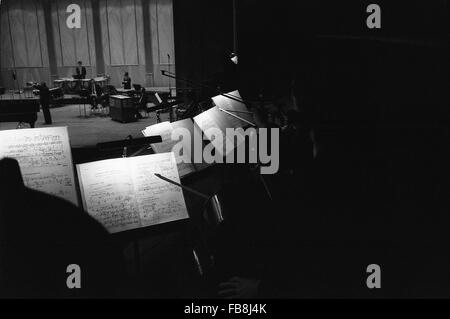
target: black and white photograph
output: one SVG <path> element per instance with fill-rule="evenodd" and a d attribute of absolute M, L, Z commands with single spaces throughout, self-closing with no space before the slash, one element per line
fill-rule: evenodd
<path fill-rule="evenodd" d="M 273 304 L 286 300 L 288 305 L 307 300 L 450 300 L 450 0 L 257 1 L 248 0 L 0 0 L 0 300 L 172 300 L 174 317 L 278 317 Z"/>

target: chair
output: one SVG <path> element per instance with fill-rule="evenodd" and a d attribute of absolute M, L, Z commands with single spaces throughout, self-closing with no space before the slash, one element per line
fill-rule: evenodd
<path fill-rule="evenodd" d="M 117 95 L 118 93 L 118 92 L 114 86 L 112 85 L 106 85 L 106 90 L 107 94 L 112 95 Z"/>
<path fill-rule="evenodd" d="M 107 115 L 107 110 L 109 107 L 109 94 L 99 86 L 97 86 L 94 92 L 97 94 L 91 94 L 92 104 L 91 113 L 93 113 L 103 115 Z M 94 110 L 98 110 L 98 112 L 94 112 Z"/>
<path fill-rule="evenodd" d="M 136 92 L 136 93 L 141 92 L 142 88 L 143 87 L 139 84 L 133 84 L 133 87 Z"/>

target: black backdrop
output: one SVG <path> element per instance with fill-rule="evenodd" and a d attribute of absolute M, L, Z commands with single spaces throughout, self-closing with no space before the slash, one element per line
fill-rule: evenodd
<path fill-rule="evenodd" d="M 373 37 L 390 41 L 389 46 L 394 47 L 394 42 L 402 50 L 415 42 L 441 43 L 449 40 L 449 8 L 447 0 L 427 1 L 422 0 L 410 1 L 376 1 L 382 8 L 382 30 L 369 30 L 366 26 L 366 7 L 371 1 L 332 1 L 328 0 L 310 1 L 273 1 L 241 0 L 237 1 L 237 28 L 240 77 L 230 75 L 228 56 L 233 50 L 233 21 L 232 0 L 220 0 L 216 1 L 196 0 L 188 1 L 174 0 L 175 43 L 178 76 L 213 85 L 228 81 L 233 77 L 235 85 L 242 90 L 249 89 L 252 94 L 262 89 L 269 95 L 278 90 L 283 90 L 289 82 L 282 79 L 289 78 L 292 73 L 302 70 L 315 63 L 314 56 L 328 54 L 311 42 L 319 36 L 330 36 L 348 38 Z M 375 51 L 368 47 L 366 52 L 360 51 L 361 58 L 367 60 L 367 54 L 371 54 Z M 345 47 L 350 41 L 342 41 L 340 46 Z M 178 87 L 186 87 L 184 83 L 178 83 Z"/>
<path fill-rule="evenodd" d="M 239 72 L 234 82 L 246 98 L 253 99 L 262 91 L 267 98 L 286 93 L 293 74 L 297 78 L 302 107 L 310 109 L 310 119 L 330 163 L 356 162 L 367 170 L 367 178 L 362 182 L 367 188 L 364 195 L 359 198 L 363 207 L 370 203 L 374 214 L 396 217 L 400 224 L 415 215 L 433 219 L 432 213 L 448 208 L 445 194 L 449 188 L 449 127 L 450 118 L 448 89 L 449 85 L 449 1 L 376 1 L 382 8 L 382 30 L 369 30 L 366 26 L 366 7 L 369 1 L 276 1 L 269 3 L 253 0 L 238 1 L 238 34 Z M 232 1 L 188 1 L 178 0 L 174 2 L 175 18 L 175 35 L 178 75 L 215 85 L 227 77 L 226 57 L 232 50 L 233 39 L 232 24 Z M 336 176 L 336 180 L 345 181 L 346 176 Z"/>

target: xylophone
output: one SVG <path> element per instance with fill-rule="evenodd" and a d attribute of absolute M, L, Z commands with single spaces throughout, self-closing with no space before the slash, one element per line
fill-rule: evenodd
<path fill-rule="evenodd" d="M 109 81 L 109 76 L 103 76 L 101 77 L 96 77 L 92 79 L 83 79 L 67 78 L 62 78 L 54 80 L 54 86 L 62 89 L 65 94 L 79 94 L 83 88 L 84 89 L 89 90 L 91 86 L 91 81 L 94 80 L 94 82 L 100 85 L 101 88 L 107 85 Z"/>

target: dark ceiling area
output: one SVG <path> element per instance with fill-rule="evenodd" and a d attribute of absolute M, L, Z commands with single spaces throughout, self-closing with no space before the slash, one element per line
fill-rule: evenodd
<path fill-rule="evenodd" d="M 224 90 L 238 88 L 255 98 L 262 92 L 268 98 L 285 93 L 293 78 L 303 77 L 302 81 L 307 81 L 305 74 L 313 69 L 318 70 L 322 58 L 333 57 L 333 50 L 337 49 L 345 56 L 349 56 L 357 63 L 367 63 L 376 53 L 378 49 L 383 47 L 398 48 L 398 52 L 408 52 L 408 48 L 423 46 L 427 47 L 430 57 L 435 54 L 434 47 L 442 48 L 448 39 L 449 30 L 448 11 L 448 0 L 438 0 L 431 3 L 424 1 L 376 1 L 382 11 L 382 29 L 368 29 L 366 25 L 366 8 L 372 1 L 278 1 L 270 3 L 253 0 L 244 0 L 236 1 L 236 19 L 237 49 L 239 56 L 239 68 L 231 66 L 228 56 L 233 50 L 233 0 L 217 1 L 196 0 L 192 1 L 174 0 L 175 41 L 178 76 L 213 87 L 219 86 Z M 385 65 L 396 64 L 397 60 L 385 57 Z M 213 90 L 203 92 L 205 98 L 217 92 Z M 329 43 L 328 52 L 323 50 L 324 43 Z M 179 82 L 178 87 L 190 86 L 183 82 Z"/>

